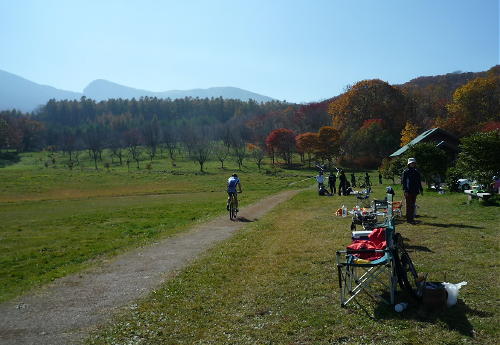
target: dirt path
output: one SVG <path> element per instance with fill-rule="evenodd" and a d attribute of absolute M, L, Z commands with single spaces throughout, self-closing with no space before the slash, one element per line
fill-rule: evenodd
<path fill-rule="evenodd" d="M 239 214 L 240 221 L 233 222 L 225 215 L 204 224 L 196 226 L 188 231 L 166 239 L 147 247 L 142 247 L 117 257 L 105 265 L 84 272 L 59 279 L 33 294 L 26 295 L 0 305 L 0 344 L 36 344 L 65 345 L 79 343 L 87 334 L 89 329 L 107 320 L 112 312 L 147 294 L 171 276 L 173 272 L 180 270 L 199 255 L 218 242 L 227 238 L 236 230 L 240 229 L 249 221 L 255 221 L 275 206 L 295 195 L 298 191 L 285 191 L 266 198 L 241 210 Z"/>

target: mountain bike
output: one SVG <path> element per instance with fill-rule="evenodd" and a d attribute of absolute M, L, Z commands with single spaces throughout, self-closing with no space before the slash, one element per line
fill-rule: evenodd
<path fill-rule="evenodd" d="M 230 196 L 228 212 L 229 212 L 229 216 L 230 220 L 236 220 L 237 218 L 238 209 L 237 209 L 236 205 L 235 194 L 231 194 Z M 239 193 L 241 193 L 240 191 Z"/>

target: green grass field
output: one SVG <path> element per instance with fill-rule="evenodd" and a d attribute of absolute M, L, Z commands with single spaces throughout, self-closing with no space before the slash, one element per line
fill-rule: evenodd
<path fill-rule="evenodd" d="M 210 162 L 204 174 L 197 172 L 198 166 L 189 161 L 179 160 L 175 169 L 165 160 L 154 161 L 152 170 L 130 168 L 115 165 L 109 170 L 101 168 L 98 172 L 91 168 L 69 170 L 61 164 L 46 168 L 41 162 L 44 153 L 25 154 L 19 163 L 0 170 L 0 218 L 2 222 L 0 233 L 0 301 L 6 300 L 57 278 L 79 270 L 132 247 L 136 247 L 181 231 L 198 222 L 202 222 L 225 212 L 225 184 L 236 165 L 227 162 L 228 169 L 223 170 L 214 162 Z M 243 205 L 251 203 L 263 197 L 288 187 L 290 183 L 302 180 L 312 172 L 277 170 L 259 172 L 250 163 L 240 172 L 244 191 L 240 198 Z M 62 155 L 56 161 L 63 161 Z M 169 166 L 168 171 L 160 169 Z"/>
<path fill-rule="evenodd" d="M 352 197 L 318 197 L 313 190 L 303 192 L 290 201 L 280 206 L 257 223 L 251 224 L 228 241 L 219 245 L 172 280 L 133 307 L 125 309 L 108 325 L 99 329 L 86 341 L 91 344 L 497 344 L 499 332 L 498 300 L 499 294 L 497 254 L 500 217 L 496 206 L 486 207 L 478 204 L 466 205 L 464 195 L 427 193 L 418 200 L 421 221 L 420 225 L 398 224 L 397 231 L 401 233 L 419 272 L 428 274 L 429 281 L 469 282 L 460 292 L 458 304 L 452 308 L 430 312 L 413 304 L 401 314 L 395 312 L 386 304 L 363 298 L 360 303 L 343 308 L 339 307 L 339 293 L 334 252 L 350 243 L 349 219 L 334 216 L 334 211 L 343 204 L 352 208 L 355 202 Z M 383 186 L 377 186 L 375 196 L 383 197 Z"/>
<path fill-rule="evenodd" d="M 469 282 L 460 292 L 458 305 L 441 311 L 428 312 L 412 304 L 405 312 L 398 314 L 385 304 L 362 298 L 360 303 L 341 309 L 334 252 L 350 243 L 349 218 L 336 217 L 333 212 L 342 205 L 355 206 L 354 197 L 318 197 L 313 189 L 298 195 L 255 223 L 250 223 L 229 240 L 218 245 L 148 297 L 123 310 L 106 325 L 95 331 L 86 342 L 90 344 L 432 344 L 497 344 L 499 333 L 499 272 L 496 258 L 499 249 L 500 215 L 498 206 L 484 206 L 477 202 L 467 205 L 463 194 L 438 194 L 428 191 L 419 200 L 420 225 L 397 224 L 419 272 L 428 273 L 431 281 Z M 198 173 L 199 167 L 191 161 L 179 159 L 174 167 L 166 160 L 153 160 L 152 169 L 138 169 L 115 165 L 95 171 L 90 161 L 86 161 L 83 169 L 76 168 L 71 171 L 63 165 L 65 157 L 58 156 L 55 165 L 44 166 L 45 153 L 24 154 L 21 161 L 0 170 L 0 301 L 5 301 L 57 278 L 101 262 L 110 256 L 173 234 L 225 212 L 225 181 L 237 166 L 229 161 L 223 171 L 216 161 L 207 163 L 205 174 Z M 267 164 L 261 173 L 249 160 L 240 174 L 245 192 L 241 196 L 242 203 L 247 204 L 283 189 L 312 186 L 312 180 L 305 180 L 313 171 L 273 169 Z M 385 186 L 376 184 L 374 197 L 383 198 Z M 400 189 L 396 186 L 396 199 L 401 199 Z"/>

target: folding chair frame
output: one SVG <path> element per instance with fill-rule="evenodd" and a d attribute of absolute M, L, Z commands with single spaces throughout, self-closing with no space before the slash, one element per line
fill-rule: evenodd
<path fill-rule="evenodd" d="M 336 259 L 340 291 L 340 303 L 343 308 L 346 305 L 362 292 L 375 299 L 375 292 L 373 288 L 374 283 L 378 282 L 388 289 L 390 294 L 390 300 L 388 301 L 383 298 L 381 299 L 389 304 L 394 304 L 398 280 L 396 269 L 395 257 L 397 254 L 396 250 L 397 243 L 394 242 L 395 230 L 393 221 L 392 202 L 392 194 L 387 194 L 387 217 L 383 226 L 385 230 L 387 244 L 385 249 L 379 250 L 366 249 L 364 250 L 341 250 L 336 252 Z M 360 262 L 355 254 L 361 254 L 364 253 L 369 253 L 373 254 L 378 253 L 382 254 L 381 258 L 367 262 L 364 260 Z M 381 279 L 384 272 L 388 277 L 385 279 Z"/>
<path fill-rule="evenodd" d="M 341 306 L 345 306 L 361 292 L 365 293 L 376 300 L 376 294 L 372 287 L 375 281 L 380 282 L 390 293 L 390 300 L 388 301 L 379 296 L 382 300 L 388 304 L 394 304 L 397 282 L 396 268 L 391 250 L 360 250 L 350 251 L 337 251 L 337 263 L 340 292 L 340 298 Z M 353 254 L 364 253 L 367 252 L 376 253 L 374 252 L 384 253 L 383 257 L 370 263 L 356 264 Z M 385 273 L 387 276 L 386 284 L 380 277 Z"/>

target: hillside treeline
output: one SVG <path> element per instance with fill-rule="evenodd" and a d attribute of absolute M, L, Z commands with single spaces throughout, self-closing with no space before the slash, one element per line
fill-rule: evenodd
<path fill-rule="evenodd" d="M 343 94 L 323 102 L 300 105 L 276 101 L 264 103 L 216 98 L 209 99 L 189 98 L 171 100 L 146 97 L 137 100 L 113 99 L 99 102 L 83 97 L 79 100 L 50 101 L 32 114 L 22 114 L 16 111 L 0 112 L 0 149 L 8 149 L 20 152 L 49 148 L 69 152 L 86 149 L 97 159 L 103 149 L 124 150 L 134 159 L 136 147 L 146 148 L 150 158 L 154 158 L 157 149 L 182 145 L 191 153 L 204 148 L 203 156 L 216 152 L 211 143 L 220 142 L 229 150 L 251 149 L 252 153 L 261 152 L 289 164 L 295 151 L 303 158 L 335 161 L 344 166 L 378 167 L 382 159 L 426 129 L 438 126 L 460 137 L 500 127 L 500 66 L 496 66 L 485 72 L 477 73 L 453 73 L 442 76 L 417 78 L 403 85 L 392 85 L 380 80 L 365 80 L 348 87 Z"/>

